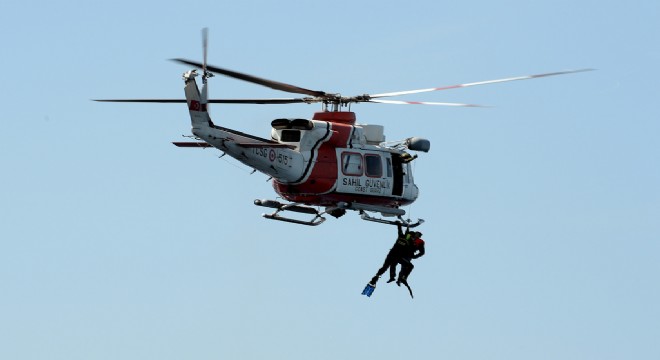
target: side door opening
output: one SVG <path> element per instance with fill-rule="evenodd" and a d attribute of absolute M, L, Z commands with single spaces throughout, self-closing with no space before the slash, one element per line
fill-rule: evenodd
<path fill-rule="evenodd" d="M 402 196 L 403 188 L 403 162 L 399 154 L 392 154 L 393 181 L 393 185 L 392 194 L 394 196 Z"/>

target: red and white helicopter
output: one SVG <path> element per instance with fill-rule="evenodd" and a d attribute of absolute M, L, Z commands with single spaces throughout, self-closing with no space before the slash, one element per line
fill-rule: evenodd
<path fill-rule="evenodd" d="M 208 36 L 205 28 L 203 34 L 203 63 L 182 59 L 173 60 L 202 70 L 202 87 L 200 92 L 195 78 L 200 75 L 195 69 L 183 73 L 185 99 L 121 99 L 96 101 L 117 102 L 187 103 L 192 123 L 192 132 L 197 142 L 173 142 L 178 147 L 214 147 L 248 166 L 271 177 L 275 192 L 287 202 L 272 200 L 254 200 L 255 205 L 276 209 L 271 213 L 262 216 L 271 219 L 306 225 L 318 225 L 325 221 L 324 214 L 340 217 L 348 210 L 358 211 L 364 220 L 388 224 L 400 224 L 410 227 L 418 226 L 423 220 L 404 220 L 405 211 L 401 207 L 413 203 L 420 194 L 412 175 L 411 162 L 418 157 L 408 152 L 429 152 L 430 140 L 418 137 L 411 137 L 401 141 L 385 142 L 384 129 L 381 125 L 357 124 L 355 113 L 350 111 L 350 104 L 363 102 L 393 104 L 414 104 L 474 107 L 479 105 L 453 103 L 393 101 L 382 98 L 558 75 L 586 71 L 591 69 L 573 70 L 516 77 L 432 88 L 376 94 L 366 94 L 346 97 L 339 94 L 307 89 L 213 66 L 206 65 Z M 207 110 L 210 103 L 240 104 L 265 104 L 322 103 L 322 111 L 314 113 L 311 119 L 279 118 L 272 121 L 270 140 L 217 125 L 212 120 Z M 208 81 L 215 73 L 287 92 L 306 95 L 298 98 L 248 99 L 208 99 Z M 283 216 L 285 210 L 313 216 L 309 221 Z M 393 221 L 367 213 L 380 213 L 383 217 L 398 218 Z"/>

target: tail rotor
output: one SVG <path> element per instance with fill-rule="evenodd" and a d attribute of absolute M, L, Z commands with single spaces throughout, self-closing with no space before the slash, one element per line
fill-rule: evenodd
<path fill-rule="evenodd" d="M 202 67 L 203 71 L 204 79 L 205 81 L 208 76 L 207 68 L 208 48 L 208 28 L 203 28 L 202 31 L 202 35 L 203 57 L 203 65 Z"/>
<path fill-rule="evenodd" d="M 207 71 L 208 44 L 208 28 L 203 28 L 202 31 L 203 60 L 202 69 L 203 70 L 202 81 L 203 84 L 201 94 L 201 103 L 205 105 L 208 103 L 208 78 L 215 76 L 213 73 Z"/>

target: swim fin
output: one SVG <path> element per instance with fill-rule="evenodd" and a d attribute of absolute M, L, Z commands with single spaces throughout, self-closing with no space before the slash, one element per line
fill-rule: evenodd
<path fill-rule="evenodd" d="M 414 298 L 413 293 L 411 288 L 407 282 L 408 281 L 404 279 L 399 282 L 402 283 L 406 286 L 406 287 L 408 290 L 410 294 L 411 298 Z"/>
<path fill-rule="evenodd" d="M 368 283 L 365 287 L 363 291 L 362 290 L 362 295 L 365 295 L 370 298 L 374 291 L 376 286 L 374 284 Z"/>

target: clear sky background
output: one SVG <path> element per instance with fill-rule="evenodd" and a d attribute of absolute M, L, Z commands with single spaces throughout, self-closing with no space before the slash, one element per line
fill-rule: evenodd
<path fill-rule="evenodd" d="M 658 91 L 660 54 L 660 4 L 656 1 L 336 1 L 120 2 L 4 2 L 0 7 L 1 67 L 4 71 L 0 111 L 0 359 L 398 359 L 660 359 L 660 116 Z M 315 228 L 264 220 L 252 200 L 276 196 L 265 177 L 212 150 L 180 149 L 170 144 L 189 132 L 189 118 L 184 105 L 108 104 L 91 102 L 92 98 L 183 97 L 181 74 L 189 68 L 166 60 L 175 57 L 201 59 L 200 28 L 210 27 L 209 63 L 304 87 L 351 95 L 407 90 L 578 68 L 597 68 L 594 72 L 401 97 L 405 100 L 468 102 L 495 106 L 481 109 L 361 104 L 353 106 L 359 122 L 383 124 L 389 141 L 418 135 L 431 139 L 431 151 L 417 159 L 414 173 L 422 196 L 406 211 L 422 219 L 428 255 L 418 260 L 410 281 L 417 297 L 382 280 L 371 299 L 359 293 L 381 264 L 395 237 L 395 228 L 363 221 L 353 212 Z M 214 105 L 210 111 L 216 123 L 266 138 L 273 118 L 310 117 L 318 105 Z M 289 97 L 284 93 L 218 76 L 210 83 L 213 97 Z"/>

